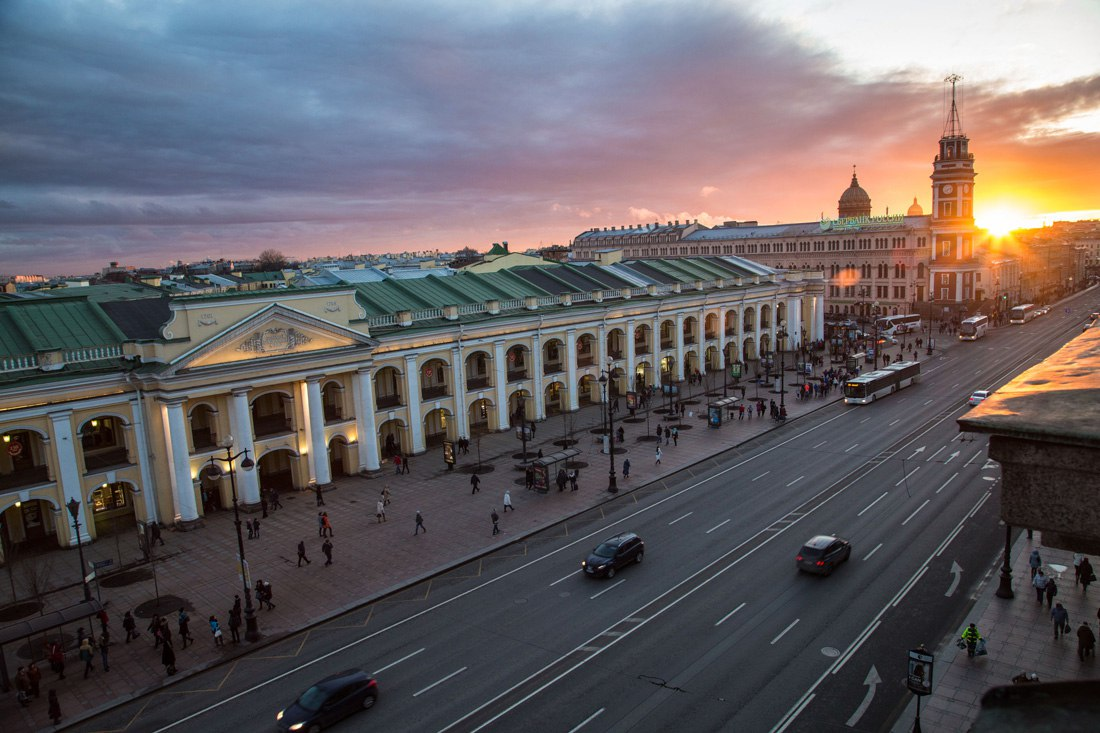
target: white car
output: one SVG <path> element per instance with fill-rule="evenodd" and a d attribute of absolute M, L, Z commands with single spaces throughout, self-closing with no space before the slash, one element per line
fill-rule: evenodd
<path fill-rule="evenodd" d="M 989 397 L 992 392 L 989 390 L 978 390 L 973 392 L 968 399 L 968 404 L 971 406 L 976 406 Z"/>

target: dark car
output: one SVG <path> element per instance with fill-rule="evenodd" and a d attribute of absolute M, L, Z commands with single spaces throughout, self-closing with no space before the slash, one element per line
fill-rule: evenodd
<path fill-rule="evenodd" d="M 333 724 L 359 710 L 371 708 L 376 701 L 378 693 L 377 682 L 362 670 L 352 669 L 325 678 L 308 689 L 292 704 L 277 714 L 276 719 L 279 731 L 307 731 L 311 733 Z"/>
<path fill-rule="evenodd" d="M 814 537 L 804 544 L 796 557 L 796 566 L 801 571 L 825 575 L 831 574 L 839 564 L 848 560 L 851 554 L 851 545 L 847 540 L 828 535 L 820 535 Z"/>
<path fill-rule="evenodd" d="M 640 537 L 632 532 L 623 532 L 600 543 L 581 564 L 584 571 L 587 575 L 596 576 L 614 577 L 616 570 L 632 562 L 642 563 L 644 552 L 644 543 Z"/>

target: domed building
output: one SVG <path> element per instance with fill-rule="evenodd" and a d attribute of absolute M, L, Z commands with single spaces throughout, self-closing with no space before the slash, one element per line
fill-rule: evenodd
<path fill-rule="evenodd" d="M 924 216 L 923 208 L 918 203 L 917 197 L 914 197 L 912 205 L 908 208 L 907 212 L 907 216 Z"/>
<path fill-rule="evenodd" d="M 838 217 L 842 219 L 852 217 L 871 216 L 871 200 L 867 192 L 860 186 L 854 170 L 849 188 L 844 191 L 838 202 Z"/>

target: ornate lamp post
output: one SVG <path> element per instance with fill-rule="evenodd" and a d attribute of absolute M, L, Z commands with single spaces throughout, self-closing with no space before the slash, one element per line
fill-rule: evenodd
<path fill-rule="evenodd" d="M 71 516 L 77 543 L 80 568 L 80 575 L 82 583 L 85 602 L 91 602 L 92 600 L 90 589 L 86 576 L 84 559 L 82 551 L 82 542 L 80 534 L 80 527 L 79 516 L 81 505 L 75 498 L 71 498 L 66 506 Z"/>
<path fill-rule="evenodd" d="M 776 334 L 777 343 L 777 347 L 780 357 L 780 413 L 781 416 L 785 414 L 785 357 L 784 343 L 788 336 L 786 331 L 784 322 L 779 322 L 779 329 Z"/>
<path fill-rule="evenodd" d="M 614 446 L 615 442 L 613 418 L 612 404 L 609 398 L 609 378 L 611 374 L 610 370 L 602 370 L 599 378 L 599 382 L 603 391 L 604 401 L 606 404 L 608 425 L 609 467 L 609 481 L 607 491 L 610 493 L 618 493 L 616 479 L 614 452 Z"/>
<path fill-rule="evenodd" d="M 252 471 L 256 465 L 249 455 L 249 450 L 244 449 L 235 454 L 232 452 L 233 436 L 227 436 L 221 443 L 225 450 L 225 458 L 211 456 L 206 472 L 209 477 L 216 479 L 227 473 L 218 463 L 224 463 L 228 468 L 231 488 L 242 585 L 245 599 L 244 612 L 246 627 L 245 640 L 252 642 L 256 641 L 261 637 L 253 605 L 241 528 L 241 521 L 239 517 L 239 506 L 235 477 L 234 462 L 243 455 L 244 457 L 240 464 L 241 470 Z"/>
<path fill-rule="evenodd" d="M 526 418 L 525 399 L 523 395 L 519 395 L 517 411 L 520 418 L 520 426 L 519 430 L 521 439 L 523 456 L 522 461 L 523 466 L 527 464 L 527 453 L 526 446 L 528 434 L 527 435 Z"/>

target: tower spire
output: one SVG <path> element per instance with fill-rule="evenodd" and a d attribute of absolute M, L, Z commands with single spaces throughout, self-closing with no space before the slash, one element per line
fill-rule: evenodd
<path fill-rule="evenodd" d="M 945 122 L 943 137 L 950 137 L 963 136 L 963 132 L 959 113 L 956 100 L 956 86 L 958 82 L 962 81 L 962 76 L 955 74 L 951 74 L 944 79 L 944 83 L 951 83 L 951 104 L 950 111 Z"/>

